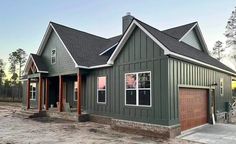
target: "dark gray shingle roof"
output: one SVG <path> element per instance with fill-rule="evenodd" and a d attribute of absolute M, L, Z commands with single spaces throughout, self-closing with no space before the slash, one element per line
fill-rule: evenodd
<path fill-rule="evenodd" d="M 184 25 L 172 28 L 165 30 L 161 31 L 179 40 L 180 39 L 194 26 L 197 22 L 192 22 L 194 23 L 191 23 Z"/>
<path fill-rule="evenodd" d="M 109 38 L 109 41 L 105 47 L 101 49 L 100 53 L 101 53 L 110 48 L 115 44 L 118 43 L 122 36 L 123 35 L 119 35 L 111 38 Z M 115 48 L 115 47 L 114 46 L 114 48 Z"/>
<path fill-rule="evenodd" d="M 136 20 L 149 32 L 158 40 L 167 48 L 172 52 L 200 61 L 216 67 L 229 71 L 233 73 L 236 73 L 236 72 L 222 63 L 205 53 L 196 49 L 189 45 L 183 42 L 180 42 L 176 39 L 153 27 L 137 19 Z"/>
<path fill-rule="evenodd" d="M 97 36 L 84 32 L 71 28 L 58 24 L 51 22 L 51 23 L 59 35 L 63 42 L 66 46 L 68 50 L 71 54 L 74 59 L 77 63 L 78 65 L 85 66 L 94 66 L 99 65 L 106 64 L 107 60 L 109 59 L 110 55 L 104 55 L 100 56 L 99 54 L 104 50 L 108 48 L 118 42 L 119 38 L 119 36 L 109 39 L 104 38 Z"/>
<path fill-rule="evenodd" d="M 94 66 L 99 65 L 106 64 L 111 55 L 115 51 L 115 47 L 111 49 L 103 55 L 98 55 L 120 41 L 122 34 L 108 39 L 77 30 L 75 29 L 51 22 L 51 23 L 57 32 L 70 53 L 78 65 L 87 66 Z M 219 68 L 235 73 L 235 71 L 231 69 L 212 57 L 205 53 L 196 49 L 189 45 L 185 43 L 177 41 L 191 28 L 196 22 L 166 30 L 162 31 L 152 27 L 145 23 L 137 19 L 135 19 L 148 31 L 166 47 L 172 52 L 185 56 L 192 58 Z"/>
<path fill-rule="evenodd" d="M 46 66 L 43 62 L 43 60 L 41 56 L 34 54 L 30 54 L 32 57 L 39 71 L 48 71 L 48 68 Z"/>

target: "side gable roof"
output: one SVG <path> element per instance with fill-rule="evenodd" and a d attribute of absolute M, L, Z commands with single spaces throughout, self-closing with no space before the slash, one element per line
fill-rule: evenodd
<path fill-rule="evenodd" d="M 165 33 L 157 29 L 152 27 L 145 23 L 135 18 L 124 35 L 121 40 L 116 49 L 110 58 L 108 62 L 108 63 L 112 64 L 129 36 L 132 32 L 135 27 L 137 26 L 142 30 L 155 42 L 164 50 L 164 54 L 167 55 L 178 57 L 192 61 L 206 66 L 226 72 L 231 74 L 236 75 L 235 71 L 228 67 L 223 64 L 217 60 L 213 58 L 207 54 L 194 48 L 191 46 L 183 42 L 178 41 L 176 38 L 172 37 Z"/>
<path fill-rule="evenodd" d="M 64 44 L 75 61 L 79 66 L 85 66 L 87 67 L 97 65 L 105 64 L 108 58 L 107 56 L 99 56 L 99 53 L 103 47 L 107 44 L 108 40 L 104 38 L 100 37 L 90 34 L 80 31 L 70 28 L 69 28 L 55 23 L 51 23 L 56 32 L 59 36 Z"/>
<path fill-rule="evenodd" d="M 64 46 L 66 50 L 71 57 L 75 64 L 75 67 L 85 68 L 88 69 L 94 66 L 96 67 L 100 65 L 105 65 L 111 54 L 107 55 L 100 55 L 100 53 L 108 49 L 112 46 L 118 43 L 119 39 L 120 39 L 121 35 L 116 36 L 108 39 L 91 34 L 81 31 L 68 27 L 52 22 L 50 22 L 46 33 L 43 40 L 37 53 L 40 56 L 46 44 L 51 32 L 54 31 L 57 35 Z"/>
<path fill-rule="evenodd" d="M 228 67 L 224 65 L 224 64 L 217 60 L 205 53 L 196 49 L 191 46 L 186 44 L 183 42 L 179 42 L 173 38 L 152 27 L 140 21 L 139 22 L 140 24 L 159 40 L 172 52 L 197 60 L 211 65 L 228 71 L 235 73 L 235 71 Z"/>

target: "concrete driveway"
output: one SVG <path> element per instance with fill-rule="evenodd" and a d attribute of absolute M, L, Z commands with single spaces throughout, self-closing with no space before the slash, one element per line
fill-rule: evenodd
<path fill-rule="evenodd" d="M 231 144 L 236 143 L 236 125 L 230 124 L 220 124 L 212 125 L 208 124 L 185 132 L 177 138 L 188 140 L 202 143 L 213 144 Z"/>

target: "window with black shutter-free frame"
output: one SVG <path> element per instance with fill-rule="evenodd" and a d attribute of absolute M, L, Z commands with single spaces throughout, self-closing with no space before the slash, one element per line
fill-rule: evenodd
<path fill-rule="evenodd" d="M 36 100 L 36 83 L 30 83 L 30 100 Z"/>
<path fill-rule="evenodd" d="M 151 106 L 151 72 L 137 72 L 135 73 L 126 73 L 125 76 L 125 105 L 136 106 Z"/>
<path fill-rule="evenodd" d="M 104 104 L 106 103 L 106 76 L 100 76 L 102 77 L 98 77 L 97 80 L 97 103 Z"/>
<path fill-rule="evenodd" d="M 51 52 L 51 64 L 55 64 L 56 62 L 56 49 L 53 49 Z"/>

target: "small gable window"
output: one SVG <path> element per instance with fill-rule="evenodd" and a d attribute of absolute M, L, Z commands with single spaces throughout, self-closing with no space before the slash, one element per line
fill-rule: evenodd
<path fill-rule="evenodd" d="M 125 103 L 126 105 L 135 106 L 146 106 L 150 107 L 151 105 L 151 72 L 140 72 L 136 73 L 126 73 L 125 76 Z"/>
<path fill-rule="evenodd" d="M 222 77 L 220 80 L 220 96 L 223 96 L 224 94 L 224 79 Z"/>
<path fill-rule="evenodd" d="M 51 52 L 51 64 L 55 64 L 56 62 L 56 50 L 54 48 Z"/>
<path fill-rule="evenodd" d="M 103 77 L 98 77 L 97 80 L 97 103 L 100 103 L 105 104 L 106 102 L 106 76 L 101 76 Z"/>
<path fill-rule="evenodd" d="M 31 83 L 30 86 L 30 100 L 36 100 L 36 83 Z"/>

